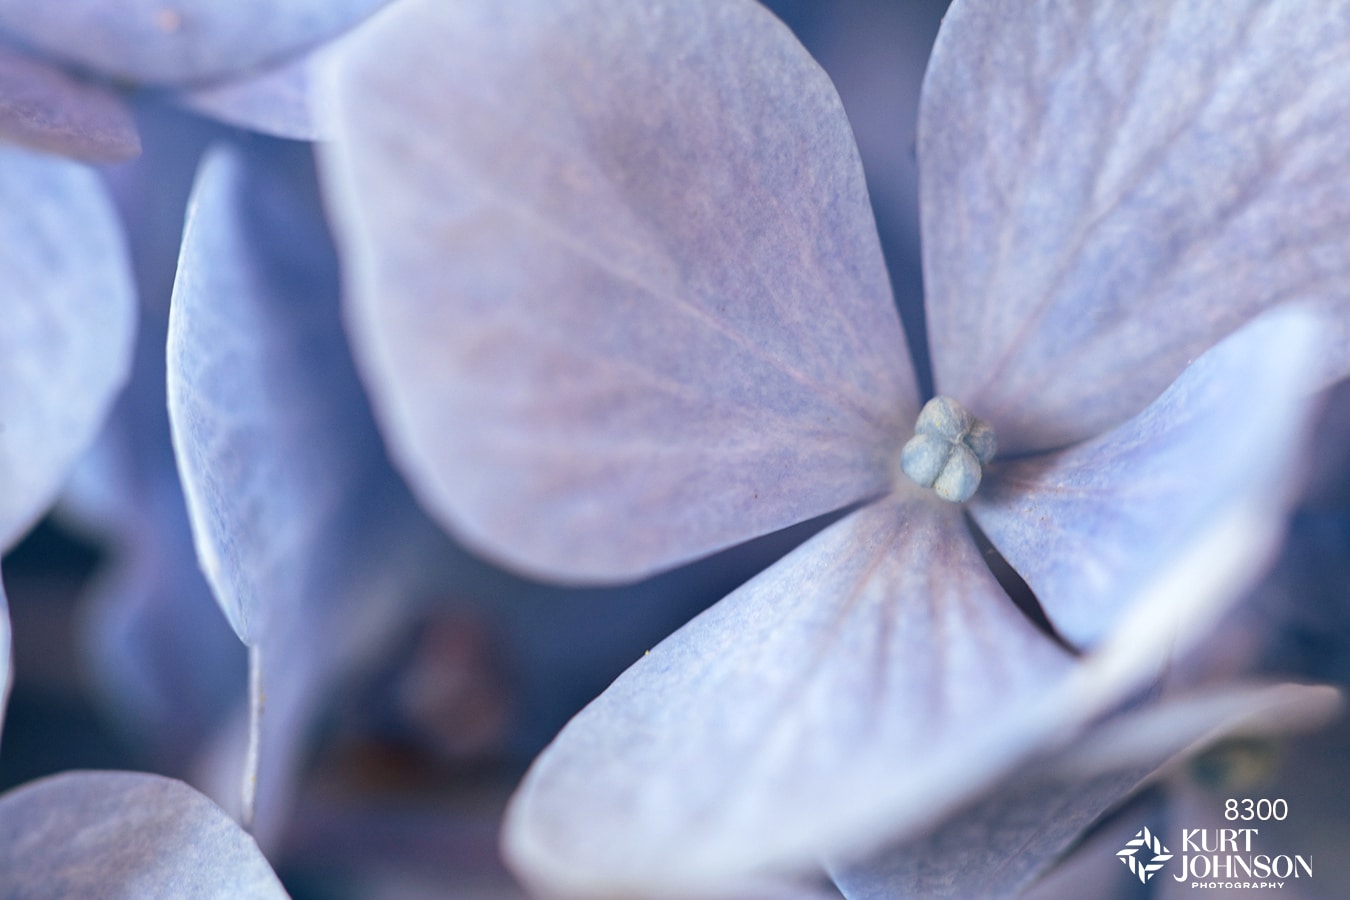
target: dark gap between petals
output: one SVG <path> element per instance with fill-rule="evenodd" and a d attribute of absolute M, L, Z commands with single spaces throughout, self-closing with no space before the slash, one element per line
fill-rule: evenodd
<path fill-rule="evenodd" d="M 963 513 L 968 528 L 982 556 L 993 575 L 1015 605 L 1033 625 L 1072 656 L 1081 658 L 1083 651 L 1073 645 L 1057 631 L 1030 587 L 997 550 L 967 511 Z"/>

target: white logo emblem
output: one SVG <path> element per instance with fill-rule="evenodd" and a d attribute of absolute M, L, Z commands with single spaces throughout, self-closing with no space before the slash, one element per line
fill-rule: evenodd
<path fill-rule="evenodd" d="M 1162 868 L 1164 863 L 1172 857 L 1171 852 L 1162 843 L 1160 839 L 1146 827 L 1136 834 L 1117 855 L 1144 884 Z M 1146 863 L 1135 855 L 1142 849 L 1146 849 L 1152 852 L 1152 858 Z"/>

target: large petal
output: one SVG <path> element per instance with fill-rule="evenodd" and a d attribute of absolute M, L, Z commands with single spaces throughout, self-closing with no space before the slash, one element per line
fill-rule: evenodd
<path fill-rule="evenodd" d="M 989 538 L 1027 582 L 1062 635 L 1078 645 L 1096 644 L 1140 595 L 1140 587 L 1236 515 L 1267 523 L 1270 534 L 1254 546 L 1233 546 L 1202 565 L 1239 572 L 1239 581 L 1256 577 L 1274 549 L 1274 539 L 1300 480 L 1300 445 L 1309 428 L 1309 361 L 1316 358 L 1316 322 L 1298 311 L 1279 310 L 1262 317 L 1199 359 L 1155 402 L 1142 413 L 1107 434 L 1064 451 L 993 464 L 970 508 Z"/>
<path fill-rule="evenodd" d="M 235 0 L 226 4 L 212 0 L 176 0 L 171 5 L 159 0 L 68 0 L 59 4 L 34 4 L 21 0 L 0 0 L 0 28 L 28 44 L 113 78 L 153 84 L 172 83 L 240 75 L 313 46 L 357 24 L 390 0 L 291 0 L 280 4 L 262 0 Z"/>
<path fill-rule="evenodd" d="M 431 511 L 481 551 L 542 576 L 581 580 L 630 579 L 884 491 L 891 460 L 912 423 L 917 399 L 852 137 L 833 87 L 781 24 L 752 2 L 697 0 L 673 9 L 643 0 L 470 2 L 403 2 L 354 39 L 336 80 L 336 141 L 326 169 L 348 264 L 349 326 L 394 455 Z"/>
<path fill-rule="evenodd" d="M 0 42 L 0 134 L 4 139 L 37 149 L 92 162 L 114 162 L 134 158 L 140 151 L 140 141 L 133 118 L 122 97 L 107 87 L 80 80 L 48 63 L 19 52 Z"/>
<path fill-rule="evenodd" d="M 33 782 L 0 797 L 0 865 L 7 897 L 109 897 L 284 898 L 288 896 L 253 840 L 214 804 L 181 782 L 151 774 L 124 772 L 70 772 Z"/>
<path fill-rule="evenodd" d="M 1072 669 L 1070 658 L 1024 620 L 989 574 L 957 508 L 915 490 L 861 509 L 825 531 L 653 649 L 571 722 L 536 763 L 512 803 L 504 837 L 507 856 L 526 880 L 569 895 L 722 894 L 758 871 L 809 865 L 822 853 L 857 853 L 966 799 L 1043 737 L 1043 697 Z"/>
<path fill-rule="evenodd" d="M 50 503 L 80 453 L 95 439 L 100 425 L 130 366 L 135 314 L 135 296 L 121 228 L 104 187 L 95 172 L 77 164 L 0 145 L 0 486 L 0 549 L 10 546 Z"/>
<path fill-rule="evenodd" d="M 1003 449 L 1014 451 L 1052 448 L 1099 433 L 1145 408 L 1193 358 L 1262 309 L 1292 299 L 1318 300 L 1350 316 L 1350 155 L 1350 10 L 1315 0 L 1244 0 L 1219 6 L 1199 0 L 1166 3 L 958 0 L 944 23 L 924 86 L 919 143 L 925 270 L 937 387 L 996 425 Z M 1350 364 L 1350 342 L 1338 348 L 1340 369 Z"/>
<path fill-rule="evenodd" d="M 1325 723 L 1340 707 L 1335 689 L 1287 684 L 1233 686 L 1174 698 L 1098 724 L 1077 741 L 1056 754 L 1046 754 L 1001 783 L 985 797 L 922 838 L 900 845 L 867 862 L 839 868 L 833 875 L 849 900 L 903 897 L 1012 897 L 1049 866 L 1095 819 L 1149 779 L 1223 739 L 1307 730 Z M 1113 855 L 1102 858 L 1099 868 L 1112 874 L 1118 865 Z"/>

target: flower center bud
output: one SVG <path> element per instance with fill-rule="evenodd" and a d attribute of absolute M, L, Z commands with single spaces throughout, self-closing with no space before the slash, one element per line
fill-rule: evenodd
<path fill-rule="evenodd" d="M 994 429 L 986 422 L 975 417 L 954 400 L 939 395 L 926 403 L 916 421 L 914 437 L 907 442 L 901 452 L 900 465 L 905 475 L 921 486 L 932 489 L 939 497 L 952 502 L 964 502 L 973 496 L 981 481 L 982 468 L 992 460 L 998 448 Z"/>

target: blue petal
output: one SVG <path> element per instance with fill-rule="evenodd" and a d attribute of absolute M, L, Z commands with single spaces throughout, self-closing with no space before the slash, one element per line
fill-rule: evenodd
<path fill-rule="evenodd" d="M 1097 818 L 1152 777 L 1224 738 L 1302 731 L 1326 722 L 1340 706 L 1336 691 L 1332 688 L 1288 685 L 1239 685 L 1175 697 L 1095 726 L 1063 751 L 1043 756 L 991 790 L 988 795 L 922 838 L 893 847 L 862 863 L 839 867 L 832 874 L 849 900 L 886 900 L 897 897 L 978 897 L 1013 896 L 1050 865 Z M 1097 862 L 1098 874 L 1118 864 L 1113 857 L 1124 841 Z"/>
<path fill-rule="evenodd" d="M 171 425 L 199 558 L 225 615 L 252 651 L 253 699 L 261 711 L 254 833 L 265 847 L 278 837 L 313 716 L 334 682 L 381 650 L 448 562 L 443 535 L 422 516 L 389 465 L 346 347 L 338 312 L 337 263 L 324 226 L 309 147 L 255 138 L 246 149 L 223 147 L 207 155 L 193 192 L 170 316 L 168 351 L 168 388 Z M 247 772 L 241 813 L 247 817 L 256 785 Z"/>
<path fill-rule="evenodd" d="M 1156 3 L 958 0 L 944 22 L 924 87 L 919 150 L 928 312 L 937 388 L 993 423 L 1007 453 L 1051 448 L 1100 433 L 1143 409 L 1198 355 L 1263 309 L 1292 299 L 1325 302 L 1343 320 L 1350 315 L 1350 255 L 1344 251 L 1350 215 L 1350 16 L 1344 6 L 1318 0 Z M 1350 340 L 1336 350 L 1340 370 L 1350 366 Z"/>
<path fill-rule="evenodd" d="M 33 782 L 0 796 L 0 865 L 8 897 L 117 897 L 284 898 L 288 896 L 252 839 L 210 801 L 179 781 L 148 774 L 125 772 L 70 772 Z"/>
<path fill-rule="evenodd" d="M 173 436 L 203 568 L 231 624 L 246 644 L 257 642 L 256 620 L 266 615 L 264 604 L 289 605 L 303 591 L 308 557 L 370 455 L 380 453 L 351 411 L 362 407 L 360 388 L 341 349 L 344 344 L 336 314 L 336 266 L 320 220 L 303 214 L 304 148 L 270 145 L 246 179 L 245 163 L 237 151 L 223 150 L 209 155 L 198 178 L 189 210 L 170 316 L 168 347 L 168 396 Z"/>
<path fill-rule="evenodd" d="M 165 398 L 165 350 L 169 301 L 182 233 L 183 218 L 197 161 L 213 128 L 197 119 L 143 103 L 138 110 L 147 150 L 135 163 L 108 171 L 111 191 L 126 224 L 142 304 L 131 378 L 95 446 L 74 470 L 58 507 L 63 524 L 85 529 L 107 550 L 106 563 L 81 598 L 81 647 L 89 679 L 113 724 L 163 772 L 181 773 L 220 723 L 225 710 L 244 696 L 244 651 L 219 610 L 193 556 L 191 532 L 173 456 Z"/>
<path fill-rule="evenodd" d="M 263 0 L 174 0 L 67 0 L 59 4 L 35 4 L 22 0 L 0 0 L 0 29 L 40 49 L 113 78 L 153 84 L 168 84 L 238 75 L 298 53 L 332 37 L 360 22 L 390 0 L 289 0 L 281 4 Z"/>
<path fill-rule="evenodd" d="M 808 868 L 820 854 L 858 853 L 901 831 L 911 831 L 965 801 L 1045 736 L 1045 711 L 1067 709 L 1047 699 L 1073 669 L 1070 659 L 1022 618 L 990 575 L 957 509 L 914 487 L 902 496 L 878 502 L 833 525 L 653 649 L 571 722 L 536 762 L 509 808 L 503 844 L 509 860 L 528 883 L 547 891 L 583 895 L 639 894 L 654 884 L 673 897 L 732 890 L 744 880 L 767 871 Z"/>
<path fill-rule="evenodd" d="M 1138 599 L 1147 584 L 1236 517 L 1253 522 L 1260 532 L 1250 545 L 1232 547 L 1204 560 L 1207 578 L 1235 578 L 1225 595 L 1237 598 L 1274 550 L 1284 513 L 1301 478 L 1299 449 L 1309 421 L 1309 363 L 1316 356 L 1315 323 L 1292 309 L 1265 315 L 1199 359 L 1148 409 L 1107 434 L 1064 451 L 992 464 L 970 510 L 995 546 L 1029 584 L 1059 632 L 1076 645 L 1095 645 Z"/>
<path fill-rule="evenodd" d="M 316 140 L 330 136 L 317 118 L 310 99 L 314 61 L 312 55 L 307 55 L 278 66 L 227 81 L 173 91 L 169 94 L 174 101 L 187 108 L 232 125 L 279 137 L 301 140 Z"/>
<path fill-rule="evenodd" d="M 121 229 L 102 183 L 94 172 L 81 165 L 0 145 L 0 356 L 0 520 L 0 549 L 7 548 L 50 504 L 78 456 L 90 445 L 130 366 L 135 319 L 135 296 Z"/>
<path fill-rule="evenodd" d="M 351 332 L 393 453 L 427 507 L 478 550 L 539 576 L 584 581 L 624 580 L 677 564 L 885 490 L 890 463 L 913 422 L 917 399 L 852 136 L 832 86 L 782 25 L 753 3 L 700 0 L 672 9 L 620 1 L 412 2 L 398 6 L 353 39 L 336 79 L 336 130 L 327 172 L 348 267 Z"/>
<path fill-rule="evenodd" d="M 61 70 L 0 43 L 0 138 L 33 148 L 91 162 L 115 162 L 133 158 L 140 153 L 140 143 L 134 120 L 122 97 L 106 87 L 80 80 Z"/>

